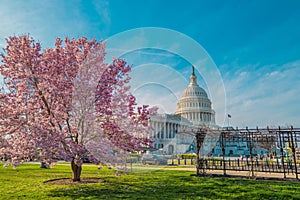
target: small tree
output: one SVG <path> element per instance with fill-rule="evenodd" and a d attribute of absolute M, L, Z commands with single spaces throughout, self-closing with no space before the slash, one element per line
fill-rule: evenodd
<path fill-rule="evenodd" d="M 89 41 L 84 37 L 77 40 L 65 38 L 64 43 L 59 37 L 55 43 L 55 47 L 46 49 L 42 51 L 40 43 L 36 42 L 28 36 L 14 37 L 7 38 L 7 43 L 0 67 L 0 72 L 4 79 L 6 89 L 1 92 L 0 104 L 1 108 L 0 115 L 0 135 L 5 141 L 5 145 L 0 146 L 0 155 L 8 155 L 9 159 L 7 164 L 11 163 L 16 166 L 22 162 L 38 156 L 43 161 L 51 162 L 58 159 L 70 160 L 73 174 L 73 181 L 80 181 L 82 160 L 85 156 L 95 163 L 110 164 L 114 165 L 122 163 L 127 151 L 139 150 L 143 146 L 151 146 L 151 141 L 145 135 L 149 129 L 148 121 L 151 115 L 156 112 L 156 108 L 148 108 L 148 106 L 136 107 L 136 98 L 130 94 L 128 85 L 130 68 L 124 60 L 116 59 L 109 65 L 104 64 L 105 44 L 94 41 Z"/>

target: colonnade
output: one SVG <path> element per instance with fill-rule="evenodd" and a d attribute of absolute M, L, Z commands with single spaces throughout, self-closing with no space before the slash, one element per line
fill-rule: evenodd
<path fill-rule="evenodd" d="M 169 139 L 174 138 L 176 137 L 176 133 L 180 132 L 183 127 L 184 129 L 184 126 L 177 123 L 170 122 L 166 122 L 162 121 L 163 122 L 157 121 L 152 121 L 151 120 L 150 125 L 152 128 L 152 130 L 150 132 L 150 138 L 157 139 Z"/>
<path fill-rule="evenodd" d="M 212 113 L 206 112 L 190 112 L 188 113 L 182 113 L 181 115 L 188 119 L 188 120 L 193 121 L 201 121 L 210 122 L 210 121 L 214 122 L 214 117 Z"/>

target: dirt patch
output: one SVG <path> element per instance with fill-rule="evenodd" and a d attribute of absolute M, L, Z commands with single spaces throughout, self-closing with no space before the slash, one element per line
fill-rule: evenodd
<path fill-rule="evenodd" d="M 60 179 L 54 179 L 45 181 L 43 182 L 47 184 L 58 185 L 69 185 L 84 184 L 88 184 L 95 183 L 104 182 L 104 180 L 97 178 L 82 178 L 81 181 L 77 182 L 74 182 L 72 179 L 68 178 L 62 178 Z"/>
<path fill-rule="evenodd" d="M 174 170 L 187 171 L 196 171 L 196 168 L 163 168 L 163 170 Z"/>

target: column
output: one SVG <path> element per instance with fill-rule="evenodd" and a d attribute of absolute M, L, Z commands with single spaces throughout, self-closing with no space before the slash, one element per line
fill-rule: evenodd
<path fill-rule="evenodd" d="M 158 122 L 154 122 L 156 123 L 155 128 L 156 126 L 155 131 L 155 136 L 157 140 L 158 138 Z"/>
<path fill-rule="evenodd" d="M 158 139 L 162 138 L 161 137 L 161 124 L 162 123 L 158 122 Z"/>
<path fill-rule="evenodd" d="M 171 123 L 171 127 L 172 131 L 171 134 L 171 138 L 173 138 L 175 128 L 174 130 L 174 123 Z"/>
<path fill-rule="evenodd" d="M 172 130 L 173 128 L 172 133 L 172 138 L 174 138 L 175 130 L 175 125 L 176 124 L 172 123 Z"/>
<path fill-rule="evenodd" d="M 168 138 L 166 126 L 167 126 L 167 122 L 165 122 L 164 125 L 164 132 L 165 138 Z"/>
<path fill-rule="evenodd" d="M 173 130 L 172 123 L 170 123 L 170 128 L 169 137 L 172 138 L 172 134 Z"/>
<path fill-rule="evenodd" d="M 173 122 L 172 124 L 171 122 L 171 138 L 173 138 L 174 126 Z"/>
<path fill-rule="evenodd" d="M 165 138 L 164 131 L 164 124 L 165 123 L 161 122 L 161 130 L 160 128 L 161 132 L 161 138 L 164 139 Z"/>
<path fill-rule="evenodd" d="M 169 128 L 168 133 L 170 139 L 171 137 L 171 123 L 168 123 L 168 130 Z"/>
<path fill-rule="evenodd" d="M 150 123 L 151 128 L 150 133 L 150 138 L 154 138 L 154 124 L 152 120 Z"/>

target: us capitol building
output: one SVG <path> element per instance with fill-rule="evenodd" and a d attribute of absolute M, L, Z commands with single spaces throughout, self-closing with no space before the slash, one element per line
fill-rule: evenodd
<path fill-rule="evenodd" d="M 212 103 L 204 89 L 199 86 L 197 82 L 197 78 L 194 72 L 194 67 L 192 67 L 192 73 L 190 77 L 190 82 L 188 86 L 184 91 L 182 95 L 177 104 L 177 111 L 173 114 L 162 114 L 154 116 L 150 119 L 150 124 L 153 129 L 150 132 L 150 138 L 155 140 L 153 145 L 154 149 L 157 149 L 157 153 L 170 155 L 175 154 L 187 153 L 191 153 L 195 151 L 195 136 L 188 134 L 184 133 L 189 127 L 205 125 L 211 127 L 218 127 L 215 123 L 215 112 L 212 108 Z"/>

